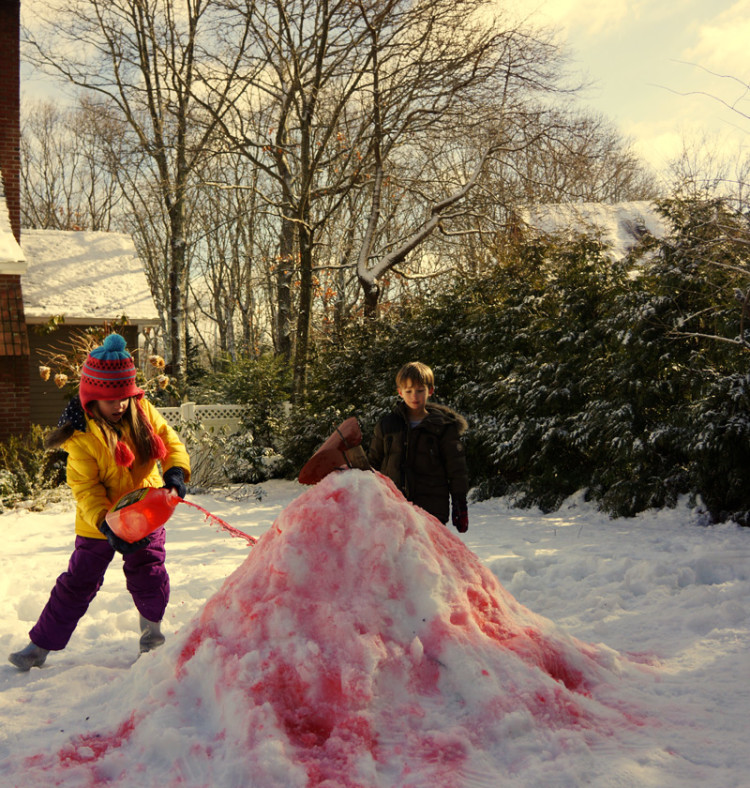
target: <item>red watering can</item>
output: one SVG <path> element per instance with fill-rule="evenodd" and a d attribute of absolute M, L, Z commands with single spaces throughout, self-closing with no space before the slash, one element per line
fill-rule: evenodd
<path fill-rule="evenodd" d="M 183 499 L 172 488 L 158 488 L 150 487 L 131 491 L 122 496 L 109 511 L 106 518 L 110 527 L 115 534 L 126 541 L 132 543 L 138 541 L 166 523 L 173 513 L 175 508 Z"/>
<path fill-rule="evenodd" d="M 114 533 L 126 541 L 132 543 L 140 540 L 166 523 L 179 503 L 184 503 L 201 511 L 209 519 L 231 535 L 245 540 L 252 546 L 258 539 L 235 528 L 195 503 L 183 499 L 171 488 L 156 488 L 148 487 L 134 490 L 125 494 L 115 503 L 106 516 L 107 522 Z"/>

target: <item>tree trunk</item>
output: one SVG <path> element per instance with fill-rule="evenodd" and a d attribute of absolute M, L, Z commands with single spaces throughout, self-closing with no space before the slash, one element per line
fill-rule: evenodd
<path fill-rule="evenodd" d="M 311 234 L 306 225 L 302 224 L 298 234 L 300 263 L 299 279 L 300 283 L 296 338 L 293 372 L 293 399 L 296 404 L 300 404 L 305 398 L 309 339 L 312 305 L 312 271 L 313 267 Z"/>
<path fill-rule="evenodd" d="M 171 229 L 169 278 L 170 288 L 169 318 L 170 334 L 171 367 L 179 397 L 183 401 L 187 394 L 187 369 L 185 352 L 186 342 L 186 310 L 187 288 L 186 252 L 184 238 L 184 220 L 180 205 L 175 205 L 170 216 Z"/>
<path fill-rule="evenodd" d="M 292 316 L 292 281 L 294 265 L 295 230 L 292 222 L 282 217 L 282 224 L 279 247 L 278 267 L 276 273 L 276 329 L 275 333 L 276 345 L 276 351 L 286 362 L 290 362 L 292 358 L 292 332 L 291 328 Z"/>
<path fill-rule="evenodd" d="M 364 301 L 363 306 L 364 316 L 366 320 L 375 320 L 377 316 L 377 307 L 380 293 L 380 289 L 376 282 L 364 278 L 360 280 L 362 286 L 364 295 Z"/>

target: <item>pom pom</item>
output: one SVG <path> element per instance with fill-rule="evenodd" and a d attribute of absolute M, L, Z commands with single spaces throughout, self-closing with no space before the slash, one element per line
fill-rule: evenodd
<path fill-rule="evenodd" d="M 162 460 L 166 458 L 167 454 L 166 446 L 160 436 L 156 434 L 152 425 L 145 413 L 140 398 L 135 401 L 138 416 L 142 423 L 149 433 L 149 440 L 151 452 L 151 458 L 157 460 Z"/>
<path fill-rule="evenodd" d="M 118 441 L 116 446 L 114 455 L 116 464 L 123 467 L 130 467 L 134 461 L 135 457 L 128 445 L 121 441 Z"/>
<path fill-rule="evenodd" d="M 152 458 L 161 461 L 165 459 L 167 455 L 166 447 L 161 437 L 152 431 L 150 443 L 151 441 Z"/>
<path fill-rule="evenodd" d="M 126 346 L 125 340 L 120 334 L 112 333 L 106 337 L 102 345 L 105 351 L 118 353 L 123 351 Z"/>
<path fill-rule="evenodd" d="M 131 354 L 127 351 L 125 339 L 120 335 L 115 332 L 106 337 L 101 345 L 91 350 L 89 356 L 102 361 L 109 361 L 128 360 L 132 359 Z"/>

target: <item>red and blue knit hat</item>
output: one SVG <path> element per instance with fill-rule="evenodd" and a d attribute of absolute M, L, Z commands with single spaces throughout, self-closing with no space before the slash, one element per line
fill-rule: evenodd
<path fill-rule="evenodd" d="M 140 399 L 144 394 L 143 390 L 135 385 L 136 369 L 131 355 L 127 350 L 124 338 L 115 332 L 106 337 L 102 345 L 91 350 L 81 370 L 79 386 L 79 398 L 84 409 L 88 411 L 88 404 L 95 400 L 118 400 L 133 397 Z"/>
<path fill-rule="evenodd" d="M 149 440 L 150 458 L 163 461 L 167 454 L 165 445 L 146 416 L 141 403 L 145 392 L 135 385 L 136 370 L 131 354 L 127 351 L 124 338 L 116 332 L 108 336 L 101 345 L 90 352 L 81 370 L 79 386 L 79 397 L 82 407 L 89 413 L 88 404 L 96 400 L 118 400 L 134 397 L 139 418 L 148 434 Z M 114 452 L 116 464 L 130 468 L 135 458 L 129 446 L 122 440 L 118 440 Z"/>

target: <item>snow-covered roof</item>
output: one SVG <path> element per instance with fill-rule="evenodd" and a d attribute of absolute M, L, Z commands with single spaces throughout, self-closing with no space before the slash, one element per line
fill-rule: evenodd
<path fill-rule="evenodd" d="M 0 173 L 0 274 L 10 274 L 17 275 L 26 273 L 26 266 L 23 251 L 16 240 L 12 230 L 7 206 L 2 178 Z"/>
<path fill-rule="evenodd" d="M 44 322 L 52 316 L 62 315 L 69 324 L 115 319 L 125 315 L 131 323 L 157 323 L 158 315 L 142 264 L 137 254 L 131 237 L 125 233 L 85 231 L 23 230 L 22 245 L 28 264 L 28 272 L 21 278 L 25 313 L 28 323 Z"/>
<path fill-rule="evenodd" d="M 609 247 L 609 254 L 615 259 L 622 259 L 647 232 L 658 238 L 665 237 L 668 230 L 667 223 L 650 201 L 628 201 L 613 204 L 595 203 L 577 203 L 544 204 L 525 207 L 520 213 L 520 218 L 525 225 L 533 230 L 546 235 L 584 233 L 600 240 Z"/>

